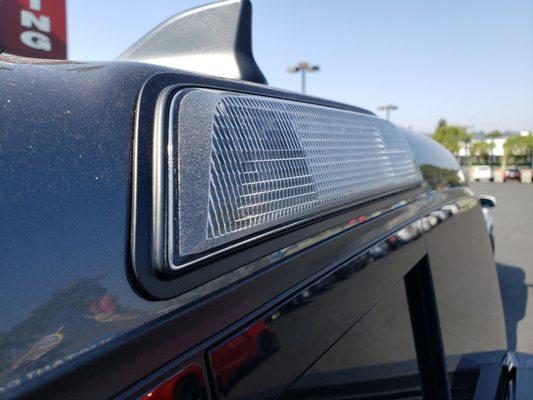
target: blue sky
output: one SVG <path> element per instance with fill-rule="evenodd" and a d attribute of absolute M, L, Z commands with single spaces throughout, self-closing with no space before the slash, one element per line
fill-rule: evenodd
<path fill-rule="evenodd" d="M 476 130 L 533 130 L 533 0 L 452 0 L 444 2 L 417 0 L 400 1 L 386 0 L 361 1 L 349 0 L 252 0 L 254 11 L 253 42 L 257 61 L 272 86 L 298 91 L 300 86 L 299 76 L 286 73 L 287 66 L 305 59 L 320 66 L 322 70 L 308 78 L 308 93 L 314 95 L 364 107 L 375 112 L 378 105 L 396 103 L 400 109 L 391 115 L 394 122 L 418 131 L 432 132 L 438 119 L 444 117 L 451 123 L 474 126 Z M 183 10 L 207 3 L 199 0 L 149 0 L 142 1 L 120 0 L 67 0 L 68 14 L 69 58 L 81 60 L 108 60 L 114 58 L 159 22 Z"/>

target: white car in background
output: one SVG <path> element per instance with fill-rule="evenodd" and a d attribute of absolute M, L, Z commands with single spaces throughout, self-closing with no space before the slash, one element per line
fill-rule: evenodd
<path fill-rule="evenodd" d="M 492 169 L 490 166 L 486 165 L 476 165 L 478 166 L 473 166 L 471 170 L 471 179 L 475 181 L 492 181 L 493 179 L 493 174 Z"/>

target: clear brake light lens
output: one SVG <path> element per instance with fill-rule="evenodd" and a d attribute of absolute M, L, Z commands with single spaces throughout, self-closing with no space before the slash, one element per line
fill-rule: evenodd
<path fill-rule="evenodd" d="M 169 144 L 169 171 L 168 215 L 170 264 L 176 269 L 182 265 L 183 258 L 256 235 L 262 231 L 286 225 L 331 209 L 352 204 L 368 197 L 400 190 L 420 182 L 421 178 L 409 147 L 402 134 L 390 123 L 370 115 L 322 106 L 258 96 L 202 89 L 191 89 L 177 94 L 173 100 Z"/>

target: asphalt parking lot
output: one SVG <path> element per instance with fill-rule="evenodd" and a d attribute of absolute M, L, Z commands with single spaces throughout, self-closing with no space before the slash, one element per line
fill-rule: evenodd
<path fill-rule="evenodd" d="M 477 195 L 488 194 L 497 197 L 497 206 L 493 209 L 495 241 L 496 245 L 495 256 L 505 315 L 509 349 L 522 352 L 533 354 L 533 184 L 505 183 L 472 183 L 470 186 Z"/>

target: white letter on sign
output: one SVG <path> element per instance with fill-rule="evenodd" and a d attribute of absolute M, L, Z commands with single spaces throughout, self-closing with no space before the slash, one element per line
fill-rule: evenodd
<path fill-rule="evenodd" d="M 22 42 L 27 46 L 35 49 L 47 51 L 47 52 L 51 51 L 51 43 L 49 37 L 39 32 L 33 31 L 24 31 L 20 37 Z"/>
<path fill-rule="evenodd" d="M 42 15 L 38 17 L 30 11 L 26 10 L 21 10 L 21 25 L 28 28 L 32 28 L 34 26 L 40 31 L 49 33 L 51 28 L 50 22 L 50 18 L 48 16 Z"/>

